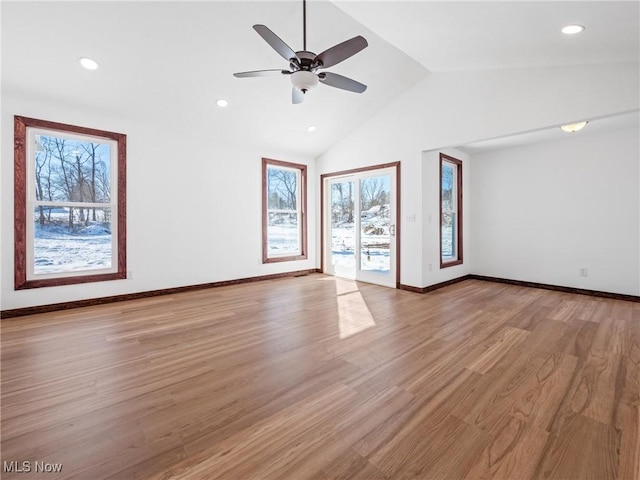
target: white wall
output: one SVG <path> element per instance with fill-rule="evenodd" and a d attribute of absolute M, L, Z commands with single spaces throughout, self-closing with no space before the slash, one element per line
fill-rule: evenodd
<path fill-rule="evenodd" d="M 472 273 L 488 276 L 632 295 L 640 295 L 640 222 L 639 181 L 640 161 L 639 134 L 635 128 L 596 134 L 589 136 L 578 133 L 561 140 L 473 155 L 471 165 L 471 179 L 473 195 L 473 256 Z M 588 268 L 588 277 L 579 276 L 580 268 Z"/>
<path fill-rule="evenodd" d="M 401 283 L 419 288 L 459 277 L 459 269 L 449 268 L 435 274 L 427 271 L 433 256 L 433 233 L 423 225 L 438 205 L 423 205 L 425 183 L 432 175 L 431 169 L 423 165 L 422 152 L 463 145 L 473 141 L 504 136 L 584 119 L 614 114 L 638 108 L 640 104 L 638 86 L 640 80 L 638 63 L 627 64 L 590 65 L 567 67 L 433 73 L 393 101 L 344 139 L 318 158 L 318 172 L 323 173 L 401 160 L 402 176 L 402 192 Z M 416 214 L 416 222 L 408 222 L 406 217 Z M 467 200 L 474 204 L 472 195 L 466 194 Z"/>
<path fill-rule="evenodd" d="M 49 104 L 3 92 L 2 113 L 1 216 L 2 220 L 1 271 L 2 280 L 1 305 L 2 310 L 241 278 L 291 271 L 316 268 L 316 179 L 317 173 L 314 160 L 289 155 L 284 152 L 265 151 L 242 145 L 228 144 L 206 125 L 193 121 L 184 123 L 182 127 L 166 126 L 161 118 L 150 118 L 146 124 L 58 104 Z M 13 118 L 15 114 L 123 133 L 127 134 L 127 240 L 128 268 L 133 274 L 131 279 L 87 284 L 13 291 Z M 309 260 L 262 265 L 261 257 L 261 160 L 262 156 L 308 165 L 308 218 Z"/>

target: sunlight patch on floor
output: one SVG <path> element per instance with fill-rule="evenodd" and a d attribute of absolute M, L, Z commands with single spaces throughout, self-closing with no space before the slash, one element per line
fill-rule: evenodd
<path fill-rule="evenodd" d="M 339 320 L 339 334 L 341 339 L 347 338 L 353 335 L 361 332 L 376 325 L 372 315 L 358 289 L 356 282 L 351 280 L 341 279 L 336 277 L 336 290 Z"/>

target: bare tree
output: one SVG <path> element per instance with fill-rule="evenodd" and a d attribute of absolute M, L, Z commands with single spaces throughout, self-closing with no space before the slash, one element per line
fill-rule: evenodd
<path fill-rule="evenodd" d="M 61 186 L 65 195 L 66 199 L 71 200 L 73 196 L 74 186 L 73 175 L 71 168 L 66 159 L 67 154 L 66 150 L 66 140 L 61 138 L 53 138 L 53 155 L 60 162 L 59 165 L 61 176 Z M 70 206 L 68 217 L 68 226 L 69 230 L 72 230 L 74 225 L 74 209 Z"/>
<path fill-rule="evenodd" d="M 343 222 L 352 223 L 353 221 L 354 206 L 353 197 L 353 182 L 341 182 L 333 183 L 331 187 L 335 190 L 332 193 L 332 207 L 337 210 L 332 212 L 334 223 Z M 337 198 L 335 198 L 334 193 L 337 193 Z M 345 184 L 349 188 L 344 188 Z"/>
<path fill-rule="evenodd" d="M 110 180 L 109 163 L 102 160 L 101 154 L 104 150 L 100 143 L 85 142 L 41 135 L 38 140 L 42 148 L 38 148 L 35 154 L 35 183 L 36 199 L 42 202 L 50 201 L 71 202 L 85 202 L 97 204 L 110 201 Z M 69 230 L 73 230 L 76 222 L 87 224 L 91 221 L 97 221 L 100 208 L 94 207 L 64 206 L 68 211 L 67 223 Z M 51 221 L 52 206 L 48 206 L 39 204 L 39 215 L 38 222 L 42 225 Z M 103 221 L 108 222 L 107 209 L 103 209 Z"/>
<path fill-rule="evenodd" d="M 88 156 L 89 170 L 90 168 L 88 189 L 91 203 L 96 203 L 97 199 L 96 184 L 96 175 L 99 159 L 97 153 L 100 144 L 94 143 L 90 143 L 86 144 L 82 144 L 82 147 Z M 96 222 L 96 210 L 94 206 L 92 210 L 92 221 Z"/>
<path fill-rule="evenodd" d="M 270 204 L 271 208 L 294 210 L 297 208 L 297 176 L 295 172 L 282 169 L 268 168 L 268 181 L 270 192 Z"/>
<path fill-rule="evenodd" d="M 50 196 L 51 175 L 47 174 L 48 166 L 50 169 L 50 162 L 51 152 L 47 149 L 43 149 L 40 151 L 36 151 L 35 160 L 35 169 L 36 191 L 36 200 L 40 201 L 45 200 L 45 188 L 48 182 L 49 190 L 49 194 Z M 45 225 L 44 207 L 41 203 L 38 207 L 39 215 L 39 223 L 41 226 Z"/>
<path fill-rule="evenodd" d="M 388 195 L 386 191 L 384 183 L 380 177 L 371 177 L 362 180 L 360 184 L 361 207 L 363 211 L 369 210 L 374 206 L 388 204 Z"/>

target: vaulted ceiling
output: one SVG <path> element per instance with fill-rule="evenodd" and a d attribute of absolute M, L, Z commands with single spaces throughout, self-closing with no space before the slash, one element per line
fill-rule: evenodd
<path fill-rule="evenodd" d="M 638 62 L 640 55 L 640 32 L 639 27 L 640 3 L 636 1 L 355 1 L 337 0 L 333 2 L 349 15 L 419 62 L 431 72 L 572 65 L 623 62 Z M 586 26 L 585 32 L 575 36 L 561 34 L 561 28 L 569 23 Z"/>
<path fill-rule="evenodd" d="M 112 118 L 123 118 L 143 122 L 156 118 L 168 125 L 197 122 L 210 128 L 212 137 L 315 157 L 421 79 L 434 72 L 620 62 L 637 62 L 640 56 L 639 3 L 634 1 L 531 2 L 335 1 L 308 1 L 307 12 L 307 48 L 317 53 L 358 34 L 368 39 L 369 48 L 329 70 L 368 84 L 366 93 L 359 95 L 322 85 L 308 94 L 302 105 L 291 105 L 291 86 L 287 77 L 236 79 L 233 72 L 272 68 L 286 68 L 286 62 L 264 42 L 251 27 L 258 23 L 267 25 L 295 50 L 302 50 L 302 1 L 90 2 L 2 2 L 2 95 L 15 93 L 48 102 L 62 102 L 74 107 L 90 109 Z M 587 26 L 586 32 L 571 38 L 561 34 L 559 29 L 570 22 Z M 94 58 L 101 65 L 97 71 L 85 71 L 76 61 L 83 56 Z M 214 104 L 218 98 L 225 98 L 230 105 L 222 110 Z M 306 131 L 311 124 L 318 128 L 313 134 Z"/>

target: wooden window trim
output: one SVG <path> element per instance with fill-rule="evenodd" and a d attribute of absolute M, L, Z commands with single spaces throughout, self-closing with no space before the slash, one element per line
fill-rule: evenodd
<path fill-rule="evenodd" d="M 440 152 L 439 157 L 439 223 L 439 237 L 440 267 L 441 269 L 463 264 L 463 189 L 462 166 L 462 161 Z M 443 262 L 442 255 L 442 185 L 443 165 L 444 161 L 457 165 L 457 176 L 456 180 L 457 194 L 456 236 L 457 250 L 457 260 Z"/>
<path fill-rule="evenodd" d="M 263 264 L 291 261 L 306 260 L 308 256 L 307 249 L 307 165 L 288 162 L 266 158 L 262 158 L 262 260 Z M 300 172 L 300 194 L 301 212 L 300 216 L 301 230 L 301 251 L 300 255 L 269 257 L 268 246 L 268 204 L 267 197 L 268 193 L 267 178 L 267 170 L 269 166 L 282 167 L 299 170 Z"/>
<path fill-rule="evenodd" d="M 120 279 L 126 279 L 126 135 L 102 130 L 19 116 L 14 116 L 14 286 L 15 290 L 86 283 Z M 117 209 L 117 271 L 112 273 L 79 275 L 35 280 L 27 280 L 27 209 L 27 147 L 27 131 L 29 127 L 55 130 L 77 134 L 106 138 L 116 141 L 118 146 L 117 170 Z"/>

